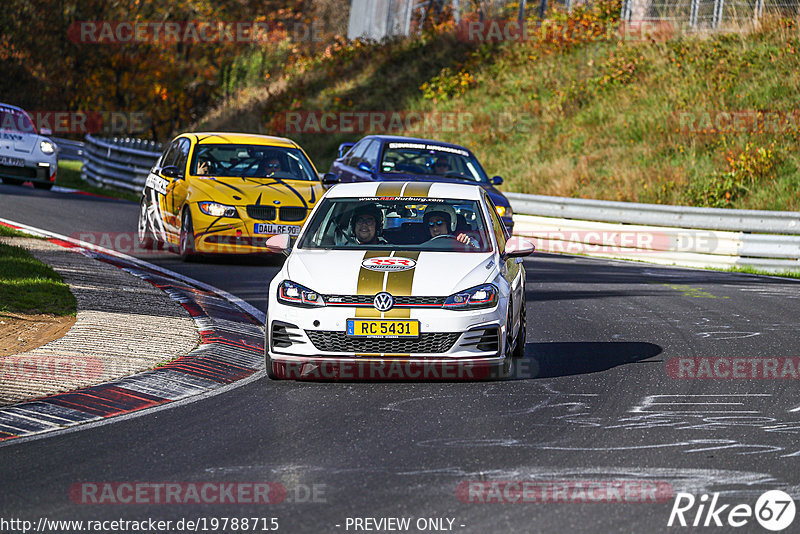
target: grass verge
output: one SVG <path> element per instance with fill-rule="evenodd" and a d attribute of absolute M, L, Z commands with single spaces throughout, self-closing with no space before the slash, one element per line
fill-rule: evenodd
<path fill-rule="evenodd" d="M 0 224 L 0 237 L 34 237 L 4 225 Z"/>
<path fill-rule="evenodd" d="M 4 312 L 32 314 L 51 314 L 61 316 L 76 315 L 77 303 L 68 286 L 52 268 L 36 259 L 22 247 L 0 243 L 0 315 Z M 0 226 L 0 234 L 6 235 L 10 229 Z"/>

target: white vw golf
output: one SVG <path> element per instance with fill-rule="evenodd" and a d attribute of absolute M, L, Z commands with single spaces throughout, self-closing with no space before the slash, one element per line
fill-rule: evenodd
<path fill-rule="evenodd" d="M 365 182 L 335 185 L 318 202 L 279 273 L 270 283 L 265 335 L 266 368 L 270 378 L 321 379 L 465 379 L 507 375 L 513 357 L 523 356 L 525 343 L 525 274 L 521 258 L 533 252 L 533 245 L 526 240 L 509 237 L 486 191 L 472 185 L 419 182 Z M 269 249 L 288 251 L 291 243 L 288 234 L 267 239 Z"/>

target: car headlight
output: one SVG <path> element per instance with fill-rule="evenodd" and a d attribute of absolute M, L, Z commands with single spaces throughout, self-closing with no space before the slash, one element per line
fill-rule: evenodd
<path fill-rule="evenodd" d="M 299 284 L 286 280 L 278 286 L 277 298 L 279 302 L 284 304 L 302 307 L 318 307 L 325 306 L 325 302 L 321 295 Z"/>
<path fill-rule="evenodd" d="M 199 202 L 198 207 L 204 214 L 215 217 L 239 217 L 235 207 L 221 204 L 214 202 L 207 202 Z"/>
<path fill-rule="evenodd" d="M 47 140 L 42 140 L 40 143 L 40 149 L 42 153 L 49 155 L 54 153 L 55 151 L 55 145 L 51 142 Z"/>
<path fill-rule="evenodd" d="M 492 284 L 484 284 L 470 288 L 447 297 L 443 305 L 444 308 L 453 309 L 470 310 L 484 308 L 490 308 L 496 305 L 498 300 L 498 288 Z"/>
<path fill-rule="evenodd" d="M 509 216 L 510 217 L 512 216 L 513 212 L 510 206 L 506 207 L 507 206 L 496 206 L 496 210 L 497 214 L 501 217 Z"/>

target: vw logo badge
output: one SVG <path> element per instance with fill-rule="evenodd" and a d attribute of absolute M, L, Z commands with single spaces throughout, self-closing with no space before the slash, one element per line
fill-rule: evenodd
<path fill-rule="evenodd" d="M 394 300 L 391 294 L 387 292 L 382 292 L 377 294 L 374 298 L 373 303 L 376 310 L 383 312 L 389 311 L 394 305 Z"/>

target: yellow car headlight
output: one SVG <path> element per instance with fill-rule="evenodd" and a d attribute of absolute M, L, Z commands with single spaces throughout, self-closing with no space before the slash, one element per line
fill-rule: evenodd
<path fill-rule="evenodd" d="M 207 201 L 205 202 L 199 202 L 198 205 L 200 211 L 207 215 L 214 217 L 238 217 L 238 215 L 235 207 Z"/>

